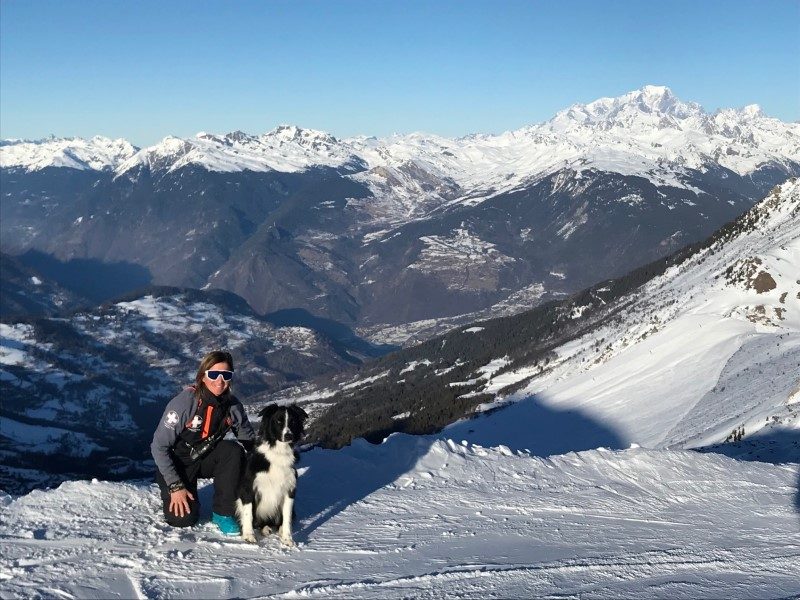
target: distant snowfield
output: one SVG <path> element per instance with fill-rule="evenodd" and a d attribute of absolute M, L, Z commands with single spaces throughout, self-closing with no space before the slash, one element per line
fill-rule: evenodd
<path fill-rule="evenodd" d="M 1 518 L 0 596 L 5 597 L 97 598 L 432 597 L 570 597 L 611 598 L 786 597 L 800 593 L 800 506 L 797 464 L 767 464 L 734 460 L 720 455 L 661 450 L 593 450 L 541 459 L 503 446 L 490 449 L 440 438 L 394 435 L 378 447 L 360 441 L 341 451 L 314 450 L 303 455 L 294 549 L 283 548 L 274 536 L 255 545 L 220 536 L 206 519 L 192 530 L 173 530 L 162 523 L 156 486 L 145 483 L 67 482 L 55 490 L 37 491 L 16 499 L 5 497 Z M 209 484 L 199 492 L 206 511 L 210 510 Z"/>
<path fill-rule="evenodd" d="M 38 425 L 31 425 L 12 420 L 4 417 L 2 427 L 2 435 L 12 443 L 23 448 L 28 447 L 32 450 L 45 454 L 56 454 L 64 448 L 68 450 L 71 456 L 86 459 L 93 451 L 106 449 L 94 443 L 89 437 L 84 434 L 63 429 Z"/>

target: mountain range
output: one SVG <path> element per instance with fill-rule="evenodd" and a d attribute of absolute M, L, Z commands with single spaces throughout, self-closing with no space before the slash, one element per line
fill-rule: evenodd
<path fill-rule="evenodd" d="M 171 137 L 142 150 L 123 140 L 93 139 L 5 140 L 0 148 L 2 250 L 41 269 L 43 255 L 63 272 L 80 260 L 84 270 L 118 268 L 117 279 L 132 281 L 129 290 L 147 284 L 229 290 L 243 297 L 258 314 L 296 308 L 345 324 L 374 341 L 409 344 L 502 309 L 509 313 L 552 299 L 561 298 L 598 281 L 617 276 L 699 240 L 744 211 L 777 184 L 800 173 L 800 126 L 765 116 L 757 106 L 706 113 L 699 105 L 678 100 L 667 87 L 648 86 L 628 94 L 570 107 L 548 121 L 498 135 L 478 134 L 455 139 L 423 134 L 338 139 L 323 132 L 283 125 L 263 135 L 201 133 L 189 140 Z M 72 291 L 84 296 L 103 295 L 91 286 L 110 278 L 103 275 Z"/>

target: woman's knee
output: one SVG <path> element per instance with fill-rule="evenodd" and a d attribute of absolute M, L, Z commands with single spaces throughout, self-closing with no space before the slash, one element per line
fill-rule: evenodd
<path fill-rule="evenodd" d="M 232 440 L 222 440 L 218 446 L 218 450 L 221 456 L 229 460 L 243 462 L 245 457 L 244 450 L 240 444 Z"/>
<path fill-rule="evenodd" d="M 191 527 L 198 523 L 199 517 L 199 506 L 194 503 L 190 506 L 190 511 L 182 516 L 182 517 L 170 512 L 166 507 L 164 513 L 165 519 L 168 525 L 179 528 Z"/>

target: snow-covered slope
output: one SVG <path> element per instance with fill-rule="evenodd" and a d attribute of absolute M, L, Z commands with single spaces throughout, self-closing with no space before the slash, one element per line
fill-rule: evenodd
<path fill-rule="evenodd" d="M 594 450 L 543 459 L 502 446 L 492 449 L 443 439 L 397 435 L 378 447 L 361 442 L 341 451 L 314 450 L 303 455 L 296 506 L 295 549 L 283 548 L 274 536 L 253 545 L 221 536 L 208 521 L 212 486 L 201 487 L 202 521 L 190 530 L 174 530 L 163 524 L 157 488 L 151 483 L 66 482 L 57 489 L 4 498 L 0 521 L 3 550 L 0 560 L 0 593 L 3 597 L 158 598 L 264 598 L 268 597 L 411 598 L 461 597 L 466 598 L 556 597 L 561 598 L 718 598 L 789 597 L 800 593 L 797 466 L 738 461 L 718 455 L 637 449 L 618 451 Z M 525 439 L 509 438 L 509 444 L 525 444 Z"/>
<path fill-rule="evenodd" d="M 615 428 L 624 441 L 655 447 L 695 447 L 723 441 L 734 429 L 743 428 L 747 434 L 775 422 L 800 428 L 800 407 L 797 396 L 800 383 L 800 182 L 793 180 L 781 186 L 711 244 L 684 262 L 644 285 L 627 304 L 622 323 L 610 323 L 558 349 L 555 363 L 546 375 L 536 377 L 509 400 L 535 397 L 540 404 L 560 410 L 579 410 Z M 530 377 L 531 372 L 521 369 L 504 373 L 485 385 L 484 391 L 496 391 Z"/>

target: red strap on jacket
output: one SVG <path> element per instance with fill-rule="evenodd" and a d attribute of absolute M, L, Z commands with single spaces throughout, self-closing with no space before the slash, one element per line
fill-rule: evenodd
<path fill-rule="evenodd" d="M 208 437 L 211 424 L 211 417 L 213 413 L 214 407 L 209 404 L 206 409 L 205 421 L 204 422 L 203 430 L 201 435 L 201 439 L 204 439 Z"/>

